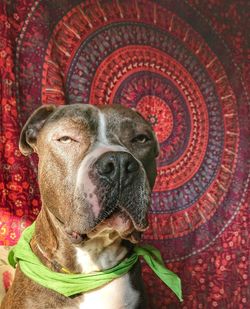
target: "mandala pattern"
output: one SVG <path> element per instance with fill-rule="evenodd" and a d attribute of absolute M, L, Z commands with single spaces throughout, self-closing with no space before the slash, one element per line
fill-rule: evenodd
<path fill-rule="evenodd" d="M 223 201 L 235 169 L 239 131 L 238 127 L 236 98 L 227 76 L 219 59 L 212 51 L 201 36 L 175 14 L 153 3 L 147 3 L 147 13 L 142 6 L 136 8 L 141 17 L 134 16 L 133 7 L 125 7 L 130 17 L 128 22 L 121 15 L 122 6 L 116 6 L 116 11 L 102 7 L 97 4 L 87 8 L 82 4 L 76 5 L 59 22 L 53 32 L 49 41 L 43 70 L 42 89 L 42 99 L 43 104 L 59 102 L 64 105 L 65 100 L 69 103 L 111 104 L 115 102 L 130 107 L 141 109 L 144 101 L 142 113 L 146 118 L 151 120 L 161 143 L 158 172 L 153 199 L 153 214 L 150 218 L 155 230 L 165 238 L 176 239 L 181 236 L 191 234 L 209 221 Z M 150 97 L 158 102 L 155 106 L 154 119 L 149 111 Z M 95 16 L 98 11 L 99 20 L 94 22 L 88 16 Z M 158 17 L 154 20 L 149 14 L 151 9 Z M 155 121 L 159 121 L 167 124 L 157 128 Z M 149 239 L 153 236 L 150 231 L 144 238 Z M 178 257 L 183 255 L 181 248 Z M 206 238 L 203 245 L 210 240 Z M 161 111 L 163 105 L 165 113 Z"/>
<path fill-rule="evenodd" d="M 155 1 L 151 0 L 119 1 L 44 1 L 19 1 L 17 7 L 13 8 L 12 31 L 18 33 L 16 37 L 15 71 L 10 67 L 9 82 L 15 85 L 15 101 L 8 101 L 4 106 L 4 111 L 10 110 L 18 120 L 12 133 L 4 134 L 2 138 L 6 146 L 4 156 L 9 158 L 3 167 L 6 175 L 14 175 L 9 169 L 16 162 L 14 179 L 5 179 L 1 186 L 5 208 L 3 214 L 9 216 L 8 208 L 16 218 L 22 218 L 22 226 L 17 228 L 14 221 L 11 229 L 2 231 L 3 240 L 15 230 L 12 241 L 14 243 L 21 230 L 35 218 L 40 208 L 38 189 L 35 181 L 37 158 L 33 157 L 29 164 L 19 153 L 15 138 L 30 112 L 42 104 L 119 104 L 136 109 L 150 122 L 156 133 L 160 144 L 160 154 L 158 158 L 158 171 L 149 219 L 152 228 L 144 234 L 144 242 L 151 242 L 159 247 L 171 268 L 181 272 L 182 261 L 191 260 L 189 267 L 195 269 L 188 275 L 184 275 L 184 282 L 192 281 L 192 276 L 199 278 L 198 286 L 193 288 L 204 294 L 206 263 L 210 255 L 212 263 L 221 263 L 223 267 L 216 275 L 220 277 L 232 266 L 231 261 L 235 260 L 237 248 L 246 246 L 241 239 L 225 232 L 238 215 L 245 212 L 249 177 L 243 163 L 247 157 L 247 143 L 248 129 L 246 118 L 248 97 L 242 76 L 247 76 L 246 69 L 239 69 L 238 65 L 241 60 L 237 53 L 232 56 L 227 46 L 218 34 L 225 25 L 220 25 L 218 17 L 209 16 L 212 26 L 204 16 L 216 5 L 211 0 L 197 8 L 194 1 Z M 150 294 L 157 295 L 150 304 L 156 308 L 164 308 L 171 303 L 176 308 L 173 298 L 165 299 L 165 289 L 159 282 L 159 291 L 155 291 L 155 282 L 145 265 L 144 272 Z M 222 283 L 211 282 L 211 292 L 207 300 L 208 307 L 233 308 L 224 306 L 227 300 L 223 295 L 231 294 L 221 288 Z M 200 295 L 193 296 L 193 292 L 186 287 L 187 303 L 182 308 L 205 308 L 204 299 Z M 224 8 L 232 20 L 240 24 L 236 6 L 226 4 L 217 10 L 223 15 Z M 219 258 L 219 250 L 213 248 L 220 238 L 222 244 L 231 243 L 228 254 Z M 245 303 L 244 288 L 233 296 L 233 303 L 242 309 Z M 241 275 L 246 282 L 246 257 L 243 253 Z M 242 53 L 243 39 L 239 37 L 234 49 Z M 238 10 L 242 9 L 244 1 L 239 1 Z M 239 224 L 246 225 L 243 215 Z M 243 295 L 240 300 L 238 294 Z"/>

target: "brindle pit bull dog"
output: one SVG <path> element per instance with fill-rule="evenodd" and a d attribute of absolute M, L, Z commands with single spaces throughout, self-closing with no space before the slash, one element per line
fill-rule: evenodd
<path fill-rule="evenodd" d="M 54 271 L 59 271 L 57 265 L 61 265 L 72 273 L 89 273 L 113 267 L 131 253 L 133 245 L 139 241 L 140 234 L 148 228 L 147 213 L 150 203 L 150 195 L 156 176 L 156 158 L 158 154 L 158 145 L 154 134 L 149 124 L 136 112 L 119 105 L 95 107 L 90 105 L 81 105 L 77 104 L 57 107 L 50 105 L 43 106 L 36 110 L 28 120 L 21 133 L 20 144 L 21 152 L 26 155 L 36 152 L 39 157 L 38 178 L 42 202 L 42 208 L 36 222 L 36 230 L 30 244 L 33 251 L 46 266 Z M 146 308 L 144 291 L 141 276 L 139 263 L 137 263 L 129 273 L 98 289 L 72 297 L 66 297 L 36 283 L 27 277 L 17 268 L 14 281 L 2 304 L 0 309 L 73 308 L 99 308 L 103 309 L 136 308 Z"/>

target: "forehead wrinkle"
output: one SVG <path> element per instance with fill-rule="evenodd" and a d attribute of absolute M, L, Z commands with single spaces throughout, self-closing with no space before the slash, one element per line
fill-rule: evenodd
<path fill-rule="evenodd" d="M 47 125 L 51 125 L 55 124 L 57 127 L 60 126 L 69 126 L 74 127 L 74 126 L 79 128 L 81 126 L 88 127 L 91 119 L 88 119 L 82 115 L 78 115 L 74 117 L 69 116 L 71 115 L 67 115 L 58 119 L 49 119 L 49 121 L 45 124 Z"/>
<path fill-rule="evenodd" d="M 111 140 L 115 139 L 118 142 L 122 145 L 124 145 L 123 141 L 122 143 L 123 138 L 127 137 L 131 137 L 137 133 L 139 134 L 144 132 L 150 134 L 151 137 L 152 135 L 152 130 L 150 126 L 145 122 L 137 121 L 128 117 L 124 118 L 126 119 L 116 117 L 114 121 L 112 117 L 108 117 L 107 128 L 107 138 Z"/>
<path fill-rule="evenodd" d="M 71 121 L 69 122 L 74 122 L 77 124 L 84 124 L 89 126 L 92 130 L 97 128 L 97 120 L 98 110 L 95 106 L 89 105 L 80 104 L 76 104 L 74 105 L 70 105 L 61 107 L 61 106 L 57 108 L 57 109 L 47 120 L 45 124 L 48 124 L 56 122 L 58 123 L 62 120 Z"/>
<path fill-rule="evenodd" d="M 87 123 L 80 122 L 76 121 L 68 121 L 65 118 L 60 121 L 48 123 L 43 129 L 48 132 L 47 133 L 46 135 L 49 137 L 51 137 L 56 134 L 61 132 L 67 134 L 67 132 L 72 132 L 76 133 L 80 135 L 89 135 L 89 131 L 85 129 L 88 127 Z"/>

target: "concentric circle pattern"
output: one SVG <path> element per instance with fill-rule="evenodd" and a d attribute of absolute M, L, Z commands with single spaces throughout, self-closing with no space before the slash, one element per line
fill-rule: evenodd
<path fill-rule="evenodd" d="M 170 108 L 159 96 L 155 95 L 144 95 L 138 102 L 136 106 L 138 111 L 144 116 L 144 118 L 148 120 L 154 128 L 154 130 L 157 134 L 157 138 L 159 143 L 161 143 L 169 138 L 172 132 L 173 128 L 173 117 L 172 112 Z"/>
<path fill-rule="evenodd" d="M 32 78 L 28 91 L 41 94 L 40 101 L 44 104 L 109 104 L 116 103 L 137 109 L 152 125 L 156 132 L 160 145 L 160 154 L 158 158 L 158 174 L 154 190 L 150 215 L 151 229 L 143 236 L 147 240 L 154 239 L 157 233 L 162 240 L 168 239 L 169 244 L 176 247 L 176 252 L 164 251 L 164 257 L 168 260 L 177 260 L 196 253 L 206 247 L 226 226 L 237 210 L 234 195 L 229 198 L 228 189 L 237 177 L 235 173 L 238 156 L 240 124 L 238 122 L 238 110 L 234 87 L 227 72 L 233 65 L 228 69 L 222 62 L 217 47 L 224 48 L 211 30 L 211 44 L 203 39 L 199 31 L 169 8 L 167 2 L 143 1 L 135 1 L 129 5 L 121 1 L 97 1 L 90 5 L 74 1 L 68 9 L 60 12 L 51 23 L 52 27 L 48 29 L 46 23 L 41 23 L 41 27 L 49 34 L 45 49 L 39 45 L 44 38 L 29 39 L 24 35 L 22 45 L 24 55 L 28 48 L 35 48 L 38 58 L 45 57 L 44 66 L 40 67 L 36 58 L 30 58 L 27 52 L 27 61 L 41 73 L 42 78 Z M 38 6 L 28 24 L 30 34 L 41 18 L 42 8 Z M 183 245 L 193 237 L 192 253 Z M 22 76 L 27 75 L 21 68 L 18 74 Z M 32 102 L 31 97 L 27 103 L 28 109 Z M 204 233 L 208 224 L 210 233 Z"/>
<path fill-rule="evenodd" d="M 178 274 L 182 281 L 184 301 L 181 305 L 168 288 L 142 263 L 143 275 L 151 308 L 246 308 L 249 283 L 248 198 L 250 177 L 248 164 L 249 154 L 249 97 L 248 93 L 249 69 L 247 62 L 247 0 L 228 1 L 166 0 L 14 0 L 0 2 L 0 69 L 2 80 L 0 88 L 1 97 L 0 172 L 0 245 L 14 245 L 25 227 L 35 220 L 41 208 L 41 202 L 37 180 L 37 155 L 25 158 L 18 149 L 18 141 L 21 129 L 30 114 L 42 104 L 121 104 L 136 109 L 151 123 L 159 140 L 160 153 L 157 159 L 158 172 L 149 215 L 150 229 L 144 233 L 144 241 L 157 247 L 161 252 L 168 268 Z"/>

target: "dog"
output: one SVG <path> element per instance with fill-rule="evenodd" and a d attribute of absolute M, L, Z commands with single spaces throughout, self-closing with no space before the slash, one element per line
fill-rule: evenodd
<path fill-rule="evenodd" d="M 111 268 L 130 255 L 134 245 L 140 241 L 141 234 L 148 228 L 147 213 L 150 206 L 150 197 L 156 176 L 156 158 L 159 152 L 159 146 L 155 135 L 150 125 L 139 113 L 118 104 L 101 106 L 76 104 L 62 106 L 46 105 L 39 108 L 30 116 L 21 132 L 19 147 L 24 156 L 36 152 L 39 158 L 38 169 L 38 180 L 42 203 L 42 208 L 36 220 L 35 231 L 30 244 L 32 250 L 42 263 L 54 272 L 60 272 L 64 269 L 71 273 L 83 273 L 87 274 Z M 1 309 L 76 308 L 98 308 L 107 309 L 130 308 L 146 308 L 146 297 L 141 275 L 140 264 L 138 261 L 128 273 L 99 288 L 73 296 L 67 297 L 35 282 L 29 278 L 17 267 L 14 280 L 1 305 Z"/>

